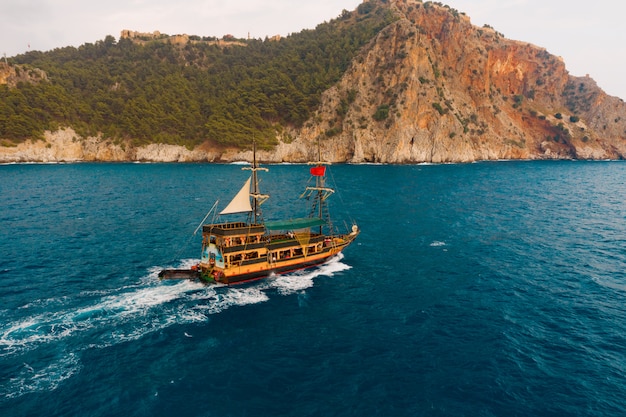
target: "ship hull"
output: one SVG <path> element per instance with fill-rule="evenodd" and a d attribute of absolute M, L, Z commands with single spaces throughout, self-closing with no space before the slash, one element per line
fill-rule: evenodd
<path fill-rule="evenodd" d="M 220 283 L 228 285 L 235 285 L 267 278 L 272 275 L 280 275 L 315 267 L 325 263 L 337 255 L 330 255 L 330 256 L 320 259 L 309 260 L 281 266 L 271 266 L 268 264 L 263 265 L 258 269 L 254 270 L 248 269 L 244 272 L 237 273 L 229 276 L 223 275 L 222 276 L 218 275 L 216 280 L 214 275 L 210 275 L 202 278 L 208 282 Z"/>
<path fill-rule="evenodd" d="M 331 245 L 316 253 L 305 256 L 304 255 L 296 256 L 286 259 L 273 259 L 273 256 L 268 257 L 267 255 L 250 261 L 244 261 L 241 265 L 224 268 L 220 268 L 210 265 L 200 263 L 201 279 L 207 282 L 230 285 L 248 282 L 262 279 L 274 274 L 279 275 L 310 268 L 322 265 L 338 255 L 346 247 L 353 241 L 357 234 L 347 236 L 340 238 L 336 238 L 342 243 Z M 289 246 L 279 248 L 285 250 L 289 250 Z M 267 253 L 274 253 L 271 249 Z M 300 248 L 295 246 L 290 249 Z"/>
<path fill-rule="evenodd" d="M 312 255 L 305 256 L 301 255 L 292 258 L 279 260 L 274 259 L 268 260 L 267 256 L 245 261 L 241 265 L 224 268 L 220 268 L 211 263 L 201 262 L 198 266 L 191 269 L 164 269 L 159 274 L 159 279 L 183 279 L 198 280 L 210 284 L 216 284 L 235 285 L 264 279 L 272 275 L 280 275 L 315 267 L 328 262 L 342 252 L 356 237 L 356 233 L 337 238 L 341 243 L 326 247 L 321 251 Z M 276 243 L 273 248 L 279 247 L 284 250 L 286 246 Z"/>

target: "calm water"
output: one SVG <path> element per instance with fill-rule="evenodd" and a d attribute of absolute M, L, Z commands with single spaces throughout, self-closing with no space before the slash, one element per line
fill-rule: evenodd
<path fill-rule="evenodd" d="M 344 257 L 318 269 L 240 287 L 208 287 L 192 282 L 159 282 L 155 274 L 163 267 L 189 265 L 199 256 L 199 237 L 192 233 L 216 199 L 226 202 L 248 175 L 235 165 L 97 164 L 0 166 L 0 416 L 620 416 L 626 409 L 626 162 L 503 162 L 464 165 L 414 166 L 333 166 L 331 172 L 340 192 L 332 198 L 332 212 L 347 220 L 354 218 L 363 230 L 357 242 L 345 251 Z M 273 196 L 264 206 L 266 219 L 300 205 L 294 199 L 306 184 L 307 166 L 271 166 L 260 186 Z"/>

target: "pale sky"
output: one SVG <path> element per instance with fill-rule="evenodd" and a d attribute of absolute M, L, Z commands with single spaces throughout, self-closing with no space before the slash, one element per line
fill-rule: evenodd
<path fill-rule="evenodd" d="M 316 25 L 339 16 L 343 10 L 354 10 L 362 0 L 166 0 L 2 0 L 0 7 L 0 54 L 12 56 L 32 50 L 45 51 L 60 47 L 94 43 L 110 35 L 118 39 L 122 29 L 146 32 L 159 31 L 170 35 L 183 34 L 221 37 L 228 33 L 240 38 L 262 38 L 279 34 L 283 36 L 306 29 L 314 29 Z M 481 26 L 488 24 L 507 38 L 524 41 L 546 48 L 550 53 L 562 57 L 570 74 L 578 76 L 590 75 L 609 94 L 626 99 L 626 24 L 626 2 L 611 0 L 449 0 L 441 2 L 469 16 L 474 25 Z"/>

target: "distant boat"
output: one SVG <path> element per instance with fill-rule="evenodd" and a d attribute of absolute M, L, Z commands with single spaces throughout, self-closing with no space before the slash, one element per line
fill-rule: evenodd
<path fill-rule="evenodd" d="M 315 185 L 307 187 L 302 195 L 312 200 L 311 211 L 308 217 L 287 219 L 276 221 L 263 221 L 259 206 L 270 197 L 260 193 L 257 172 L 269 170 L 259 167 L 256 160 L 256 147 L 254 147 L 252 165 L 241 169 L 251 170 L 251 175 L 227 206 L 221 210 L 218 217 L 247 213 L 247 221 L 216 222 L 209 224 L 202 224 L 202 248 L 200 262 L 190 269 L 164 269 L 158 274 L 161 279 L 176 279 L 183 278 L 198 279 L 208 283 L 236 284 L 264 278 L 272 274 L 282 274 L 323 264 L 340 253 L 355 240 L 360 231 L 355 223 L 345 233 L 338 233 L 331 221 L 326 199 L 334 193 L 334 189 L 326 186 L 326 165 L 320 160 L 310 168 L 310 173 L 315 179 Z"/>

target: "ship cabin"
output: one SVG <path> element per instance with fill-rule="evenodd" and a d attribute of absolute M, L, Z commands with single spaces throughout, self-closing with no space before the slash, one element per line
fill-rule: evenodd
<path fill-rule="evenodd" d="M 323 225 L 321 219 L 297 219 L 286 221 L 258 224 L 242 222 L 230 222 L 203 226 L 203 255 L 201 263 L 203 270 L 208 271 L 215 267 L 226 272 L 235 268 L 250 266 L 254 271 L 262 263 L 266 263 L 265 268 L 272 268 L 276 265 L 298 262 L 314 255 L 321 255 L 329 250 L 332 245 L 331 239 L 321 233 L 311 233 L 310 227 Z"/>
<path fill-rule="evenodd" d="M 326 223 L 318 218 L 302 218 L 282 221 L 265 222 L 265 226 L 269 233 L 268 240 L 269 260 L 272 264 L 277 263 L 286 262 L 294 259 L 305 258 L 311 255 L 322 253 L 330 240 L 321 233 L 312 233 L 310 229 L 316 226 L 321 226 Z"/>
<path fill-rule="evenodd" d="M 221 224 L 207 225 L 203 225 L 203 253 L 205 248 L 217 248 L 217 253 L 220 259 L 216 266 L 226 269 L 233 266 L 239 266 L 267 261 L 267 252 L 264 235 L 265 229 L 263 225 L 257 224 L 251 224 L 243 222 L 230 222 Z"/>

